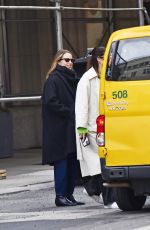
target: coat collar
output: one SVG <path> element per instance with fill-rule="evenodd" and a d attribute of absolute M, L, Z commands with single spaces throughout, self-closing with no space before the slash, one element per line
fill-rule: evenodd
<path fill-rule="evenodd" d="M 89 79 L 92 79 L 98 77 L 98 76 L 94 68 L 92 66 L 88 71 Z"/>

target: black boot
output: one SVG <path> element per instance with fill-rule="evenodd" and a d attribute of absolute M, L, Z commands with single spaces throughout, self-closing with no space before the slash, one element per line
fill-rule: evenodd
<path fill-rule="evenodd" d="M 55 199 L 55 202 L 56 206 L 62 207 L 65 206 L 74 206 L 77 205 L 71 202 L 67 199 L 66 198 L 66 197 L 59 195 L 57 195 Z"/>
<path fill-rule="evenodd" d="M 68 200 L 74 204 L 75 205 L 84 205 L 86 203 L 82 202 L 76 201 L 74 197 L 72 196 L 74 195 L 69 195 L 66 197 L 67 199 Z"/>

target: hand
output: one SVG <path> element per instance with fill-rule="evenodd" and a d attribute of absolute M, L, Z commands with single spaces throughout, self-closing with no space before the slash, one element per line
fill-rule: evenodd
<path fill-rule="evenodd" d="M 83 134 L 79 134 L 79 137 L 82 142 L 84 142 L 86 138 L 87 134 L 87 133 Z"/>

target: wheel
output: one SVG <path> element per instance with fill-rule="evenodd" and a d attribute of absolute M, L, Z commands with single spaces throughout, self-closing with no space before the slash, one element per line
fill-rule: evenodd
<path fill-rule="evenodd" d="M 142 208 L 144 205 L 146 200 L 146 196 L 142 195 L 144 196 L 135 196 L 134 194 L 134 190 L 129 188 L 115 188 L 114 190 L 114 194 L 116 202 L 119 208 L 124 211 L 131 211 L 138 210 L 142 209 Z"/>

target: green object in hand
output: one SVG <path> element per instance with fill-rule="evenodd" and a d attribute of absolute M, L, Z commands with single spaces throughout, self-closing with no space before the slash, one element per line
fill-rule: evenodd
<path fill-rule="evenodd" d="M 88 133 L 88 129 L 83 127 L 78 127 L 80 128 L 77 128 L 79 134 L 84 134 Z"/>

